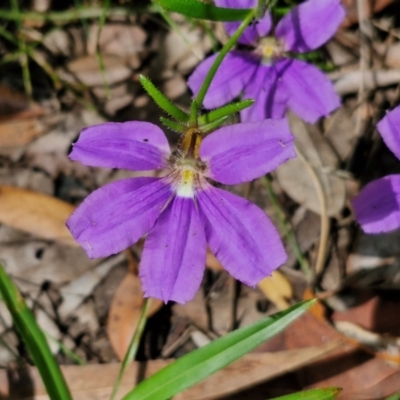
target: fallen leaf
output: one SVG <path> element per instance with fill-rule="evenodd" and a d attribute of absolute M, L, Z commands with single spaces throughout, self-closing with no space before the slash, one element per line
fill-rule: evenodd
<path fill-rule="evenodd" d="M 113 348 L 120 360 L 124 358 L 130 342 L 138 323 L 144 299 L 139 277 L 132 273 L 128 273 L 119 286 L 113 298 L 110 308 L 107 324 L 107 333 Z M 152 299 L 147 316 L 151 316 L 161 308 L 163 304 L 162 300 Z"/>
<path fill-rule="evenodd" d="M 223 271 L 224 269 L 221 264 L 211 252 L 208 248 L 207 250 L 206 259 L 206 266 L 211 269 L 217 271 Z"/>
<path fill-rule="evenodd" d="M 66 227 L 64 223 L 74 210 L 74 206 L 53 197 L 40 193 L 18 188 L 16 187 L 0 185 L 0 222 L 13 227 L 40 237 L 51 240 L 56 240 L 69 245 L 76 245 L 75 241 Z"/>
<path fill-rule="evenodd" d="M 274 271 L 270 277 L 266 277 L 258 283 L 258 287 L 269 300 L 280 310 L 284 310 L 290 306 L 289 301 L 293 296 L 293 291 L 291 285 L 287 279 L 282 273 L 278 271 Z"/>
<path fill-rule="evenodd" d="M 41 121 L 36 118 L 29 118 L 25 119 L 15 119 L 7 120 L 0 122 L 0 148 L 22 146 L 29 143 L 36 138 L 44 134 L 45 130 L 44 126 Z"/>
<path fill-rule="evenodd" d="M 296 138 L 296 145 L 306 162 L 298 157 L 283 164 L 277 169 L 277 177 L 281 186 L 290 197 L 310 210 L 319 214 L 321 213 L 321 207 L 318 194 L 305 162 L 314 169 L 318 177 L 325 195 L 327 206 L 327 211 L 329 216 L 335 216 L 343 207 L 345 203 L 345 185 L 344 180 L 335 175 L 335 171 L 339 163 L 339 159 L 325 138 L 321 133 L 316 126 L 304 123 L 301 119 L 293 114 L 289 114 L 289 119 L 291 130 Z"/>
<path fill-rule="evenodd" d="M 342 26 L 346 27 L 351 25 L 358 21 L 358 16 L 357 5 L 361 4 L 363 8 L 363 13 L 366 18 L 370 18 L 376 13 L 380 11 L 395 1 L 396 0 L 376 0 L 372 1 L 368 0 L 362 0 L 359 3 L 358 0 L 343 0 L 343 4 L 346 9 L 346 18 L 342 24 Z"/>
<path fill-rule="evenodd" d="M 103 26 L 99 35 L 99 25 L 95 24 L 90 27 L 89 34 L 87 41 L 87 50 L 89 55 L 95 55 L 97 46 L 100 48 L 102 54 L 113 54 L 126 59 L 135 54 L 143 50 L 147 36 L 146 32 L 141 27 L 130 24 L 118 24 L 108 23 Z"/>
<path fill-rule="evenodd" d="M 385 381 L 394 375 L 399 375 L 399 369 L 389 365 L 381 359 L 375 358 L 356 345 L 353 341 L 349 341 L 326 322 L 315 318 L 312 314 L 306 313 L 291 324 L 289 328 L 283 334 L 287 349 L 302 348 L 306 346 L 317 346 L 333 340 L 343 340 L 344 344 L 332 352 L 323 360 L 309 364 L 297 372 L 300 385 L 304 388 L 308 388 L 328 386 L 339 386 L 344 389 L 338 399 L 347 400 L 363 399 L 368 400 L 380 399 L 400 389 L 400 379 L 397 380 L 396 387 L 392 385 L 389 389 L 385 387 Z M 368 392 L 371 397 L 357 397 Z"/>
<path fill-rule="evenodd" d="M 95 55 L 88 55 L 76 59 L 67 64 L 66 69 L 61 69 L 58 71 L 61 78 L 72 84 L 76 83 L 80 83 L 90 87 L 95 86 L 104 86 L 104 81 L 106 81 L 109 86 L 128 79 L 131 75 L 131 69 L 125 65 L 124 60 L 117 56 L 111 55 L 105 55 L 102 57 L 104 68 L 104 78 L 100 67 L 99 62 Z"/>
<path fill-rule="evenodd" d="M 26 110 L 29 106 L 29 99 L 25 94 L 21 93 L 15 91 L 10 88 L 0 84 L 0 117 L 7 117 L 11 114 L 14 114 Z"/>
<path fill-rule="evenodd" d="M 364 91 L 371 91 L 379 88 L 397 84 L 400 79 L 400 69 L 387 69 L 362 71 L 358 69 L 354 71 L 340 73 L 338 77 L 335 79 L 334 86 L 337 93 L 342 96 L 358 92 L 362 82 L 364 82 Z"/>

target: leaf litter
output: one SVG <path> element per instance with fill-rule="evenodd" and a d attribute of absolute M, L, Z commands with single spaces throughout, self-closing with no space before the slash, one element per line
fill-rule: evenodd
<path fill-rule="evenodd" d="M 279 224 L 282 236 L 293 231 L 295 242 L 287 240 L 288 262 L 272 278 L 262 281 L 257 289 L 248 288 L 230 279 L 214 256 L 209 251 L 202 287 L 193 300 L 185 305 L 154 303 L 138 356 L 122 383 L 121 392 L 127 392 L 137 382 L 132 377 L 151 374 L 176 358 L 237 327 L 244 326 L 304 298 L 316 295 L 322 302 L 280 335 L 222 371 L 176 397 L 180 399 L 263 399 L 288 394 L 288 390 L 328 386 L 344 387 L 339 399 L 382 399 L 400 390 L 399 355 L 399 266 L 398 233 L 369 236 L 362 234 L 352 218 L 349 201 L 366 182 L 389 173 L 400 172 L 398 162 L 383 145 L 373 126 L 398 101 L 399 61 L 399 25 L 392 15 L 396 8 L 391 0 L 376 1 L 371 8 L 368 1 L 345 0 L 349 13 L 342 28 L 326 47 L 325 60 L 337 67 L 329 75 L 343 99 L 343 107 L 316 125 L 305 124 L 294 116 L 290 117 L 292 130 L 297 138 L 297 148 L 302 157 L 283 165 L 272 177 L 272 187 L 279 204 L 278 209 L 260 180 L 248 185 L 240 185 L 232 190 L 259 204 L 275 222 L 282 218 L 286 228 Z M 66 23 L 62 30 L 56 25 L 48 32 L 42 24 L 25 23 L 27 42 L 41 38 L 34 50 L 57 74 L 57 85 L 42 85 L 53 78 L 39 66 L 32 75 L 34 102 L 22 93 L 22 77 L 1 66 L 0 77 L 0 246 L 1 259 L 33 309 L 44 331 L 56 340 L 49 340 L 77 399 L 108 398 L 123 355 L 139 314 L 143 295 L 136 275 L 143 243 L 107 260 L 89 260 L 72 239 L 64 224 L 66 218 L 87 194 L 108 182 L 136 175 L 132 172 L 95 169 L 70 162 L 67 156 L 71 145 L 83 127 L 111 119 L 117 121 L 136 119 L 158 122 L 159 112 L 149 101 L 139 84 L 139 74 L 146 74 L 171 98 L 184 107 L 191 95 L 183 83 L 196 64 L 208 54 L 216 40 L 226 40 L 219 24 L 209 25 L 216 33 L 212 38 L 201 25 L 171 14 L 169 24 L 160 15 L 145 13 L 127 17 L 113 16 L 107 19 L 97 42 L 98 26 L 94 20 L 87 24 Z M 13 380 L 8 379 L 6 371 L 0 371 L 0 392 L 2 396 L 16 395 L 44 399 L 45 393 L 35 368 L 28 367 L 24 370 L 12 369 Z M 1 365 L 10 368 L 17 359 L 26 358 L 6 310 L 0 302 Z M 356 3 L 363 4 L 369 23 L 369 62 L 363 74 L 359 68 L 360 41 Z M 319 263 L 316 280 L 304 275 L 300 256 L 313 268 Z M 90 365 L 73 367 L 74 360 L 62 350 L 64 346 Z M 366 93 L 360 104 L 357 94 L 363 79 Z M 97 45 L 105 66 L 104 75 L 96 57 Z M 362 105 L 363 129 L 358 129 L 359 110 Z M 11 51 L 0 38 L 0 52 Z M 326 204 L 323 208 L 318 190 L 323 193 Z M 176 137 L 170 134 L 171 145 L 176 144 Z"/>

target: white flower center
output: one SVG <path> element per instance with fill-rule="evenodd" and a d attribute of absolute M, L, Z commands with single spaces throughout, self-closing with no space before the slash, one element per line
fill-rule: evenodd
<path fill-rule="evenodd" d="M 268 65 L 272 63 L 273 59 L 277 58 L 281 56 L 283 51 L 282 45 L 280 44 L 276 38 L 272 37 L 267 37 L 260 40 L 258 45 L 256 49 L 256 53 L 262 58 L 262 63 Z"/>
<path fill-rule="evenodd" d="M 176 191 L 176 195 L 180 197 L 189 198 L 194 198 L 195 194 L 195 180 L 196 172 L 191 168 L 184 168 L 180 171 Z"/>

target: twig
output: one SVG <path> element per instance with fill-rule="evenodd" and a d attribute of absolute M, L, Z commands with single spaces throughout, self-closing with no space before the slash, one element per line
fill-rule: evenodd
<path fill-rule="evenodd" d="M 319 246 L 317 255 L 317 259 L 315 265 L 315 275 L 318 276 L 322 272 L 326 258 L 330 227 L 330 221 L 327 210 L 327 204 L 325 195 L 323 187 L 319 177 L 317 173 L 313 167 L 301 152 L 297 146 L 296 151 L 299 158 L 304 164 L 312 180 L 317 193 L 320 205 L 321 215 L 321 230 Z"/>

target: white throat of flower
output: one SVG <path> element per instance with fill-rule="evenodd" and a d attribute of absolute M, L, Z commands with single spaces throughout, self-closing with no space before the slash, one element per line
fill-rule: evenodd
<path fill-rule="evenodd" d="M 260 40 L 258 45 L 255 51 L 261 58 L 264 65 L 271 65 L 274 59 L 281 57 L 283 52 L 283 45 L 275 38 L 270 36 L 264 38 Z"/>
<path fill-rule="evenodd" d="M 197 172 L 191 168 L 184 168 L 180 171 L 180 175 L 178 178 L 176 193 L 177 196 L 187 198 L 195 198 L 195 180 Z"/>

